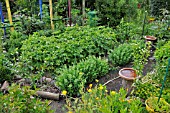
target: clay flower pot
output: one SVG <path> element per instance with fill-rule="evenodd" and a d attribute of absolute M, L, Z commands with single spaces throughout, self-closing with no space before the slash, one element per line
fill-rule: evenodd
<path fill-rule="evenodd" d="M 147 40 L 145 41 L 156 41 L 158 39 L 156 37 L 152 36 L 145 36 L 143 37 Z"/>
<path fill-rule="evenodd" d="M 149 113 L 170 113 L 170 105 L 162 98 L 161 97 L 159 103 L 156 101 L 158 101 L 158 97 L 151 97 L 149 98 L 145 101 L 146 109 Z"/>
<path fill-rule="evenodd" d="M 151 44 L 151 49 L 152 51 L 156 49 L 155 46 L 155 42 L 156 44 L 157 38 L 156 37 L 147 35 L 148 36 L 144 36 L 144 37 L 146 41 L 146 42 L 150 41 L 152 45 Z"/>

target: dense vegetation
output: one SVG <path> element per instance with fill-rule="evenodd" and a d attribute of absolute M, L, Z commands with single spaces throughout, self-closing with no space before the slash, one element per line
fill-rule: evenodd
<path fill-rule="evenodd" d="M 170 22 L 169 1 L 163 0 L 101 0 L 95 0 L 85 1 L 85 10 L 82 5 L 82 1 L 78 0 L 70 0 L 72 5 L 71 18 L 69 16 L 68 0 L 52 0 L 53 6 L 48 4 L 48 0 L 43 0 L 42 11 L 42 17 L 41 19 L 37 0 L 11 0 L 9 1 L 13 19 L 13 25 L 9 25 L 9 21 L 6 9 L 6 1 L 0 0 L 2 4 L 2 9 L 3 13 L 0 13 L 2 23 L 0 23 L 0 101 L 0 112 L 5 113 L 45 113 L 53 112 L 49 106 L 49 101 L 39 98 L 37 92 L 39 90 L 48 91 L 54 94 L 58 93 L 65 100 L 66 112 L 71 113 L 110 113 L 114 112 L 127 113 L 140 113 L 149 111 L 144 105 L 150 105 L 157 112 L 162 111 L 169 112 L 170 100 L 169 101 L 170 91 L 170 77 L 168 76 L 170 72 L 170 66 L 168 67 L 170 60 Z M 112 91 L 108 82 L 104 83 L 106 80 L 111 79 L 112 83 L 118 84 L 121 88 L 120 82 L 114 82 L 119 79 L 119 75 L 117 79 L 118 70 L 125 67 L 131 67 L 137 71 L 137 77 L 133 82 L 133 87 L 131 92 L 127 89 L 120 88 L 116 91 Z M 159 104 L 153 104 L 157 101 L 154 97 L 158 97 L 160 94 L 161 86 L 164 86 Z M 156 37 L 156 41 L 150 41 L 144 38 L 147 35 Z M 50 19 L 50 12 L 49 7 L 52 6 L 53 12 L 53 19 Z M 51 79 L 48 84 L 46 78 Z M 168 102 L 162 107 L 164 101 Z M 164 79 L 165 85 L 161 84 Z M 149 101 L 148 104 L 143 101 Z M 5 19 L 4 23 L 2 15 Z M 109 78 L 113 76 L 117 78 Z M 14 32 L 11 28 L 14 27 Z M 166 80 L 164 75 L 167 75 Z"/>

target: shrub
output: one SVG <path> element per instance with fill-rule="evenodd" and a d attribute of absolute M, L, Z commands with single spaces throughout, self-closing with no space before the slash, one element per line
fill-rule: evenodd
<path fill-rule="evenodd" d="M 93 56 L 89 56 L 91 57 L 86 58 L 86 60 L 82 60 L 81 62 L 76 65 L 74 65 L 68 68 L 66 68 L 62 71 L 60 76 L 58 77 L 57 78 L 57 84 L 61 89 L 62 90 L 66 90 L 70 96 L 72 96 L 79 95 L 82 90 L 83 86 L 88 83 L 93 81 L 97 78 L 103 76 L 107 73 L 108 73 L 109 67 L 106 61 L 101 59 L 102 58 L 97 58 Z"/>
<path fill-rule="evenodd" d="M 29 87 L 26 87 L 26 86 L 22 88 L 17 85 L 14 85 L 13 83 L 12 87 L 9 88 L 9 94 L 3 95 L 0 96 L 0 112 L 3 113 L 50 113 L 52 112 L 49 107 L 48 105 L 48 101 L 44 101 L 44 102 L 39 99 L 38 99 L 32 96 L 35 95 L 35 91 L 31 91 Z"/>
<path fill-rule="evenodd" d="M 109 59 L 113 65 L 117 66 L 121 66 L 126 64 L 130 62 L 131 61 L 132 61 L 133 56 L 132 52 L 133 54 L 133 49 L 131 44 L 123 44 L 119 45 L 119 47 L 114 49 L 109 55 Z"/>

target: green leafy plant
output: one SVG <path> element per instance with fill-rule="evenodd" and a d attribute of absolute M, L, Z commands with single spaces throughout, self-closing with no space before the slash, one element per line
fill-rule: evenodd
<path fill-rule="evenodd" d="M 29 89 L 31 88 L 27 86 L 21 88 L 20 86 L 13 84 L 9 89 L 9 94 L 3 95 L 0 96 L 0 112 L 5 113 L 12 113 L 10 112 L 15 113 L 52 113 L 52 111 L 48 105 L 48 101 L 44 101 L 44 102 L 37 98 L 33 97 L 35 94 L 36 96 L 35 91 Z"/>
<path fill-rule="evenodd" d="M 133 56 L 133 48 L 131 44 L 125 44 L 127 43 L 123 44 L 122 44 L 117 47 L 119 48 L 115 48 L 109 55 L 109 59 L 114 66 L 121 66 L 126 64 L 130 62 L 130 60 L 131 62 L 133 58 L 132 54 Z"/>
<path fill-rule="evenodd" d="M 143 83 L 139 81 L 135 83 L 135 89 L 133 93 L 133 95 L 135 95 L 137 97 L 141 98 L 145 100 L 152 96 L 158 96 L 159 94 L 159 90 L 161 90 L 150 83 L 149 82 Z"/>
<path fill-rule="evenodd" d="M 9 81 L 13 79 L 13 75 L 11 73 L 10 67 L 9 69 L 7 62 L 8 64 L 8 62 L 4 54 L 2 53 L 0 53 L 0 83 L 5 82 L 3 81 L 8 80 Z"/>
<path fill-rule="evenodd" d="M 163 75 L 165 75 L 167 64 L 168 66 L 168 60 L 170 57 L 170 48 L 169 44 L 170 46 L 170 41 L 167 42 L 162 46 L 155 51 L 154 55 L 156 59 L 157 63 L 156 64 L 156 71 L 157 73 L 155 75 L 155 79 L 160 82 L 162 82 L 163 78 Z M 169 84 L 168 81 L 170 81 L 170 77 L 167 77 L 166 87 L 167 86 L 168 88 Z M 170 73 L 170 69 L 169 67 L 169 71 Z"/>
<path fill-rule="evenodd" d="M 136 0 L 128 0 L 130 1 L 124 0 L 118 0 L 120 1 L 112 0 L 113 1 L 105 0 L 107 1 L 100 0 L 96 0 L 96 1 L 95 5 L 98 12 L 98 16 L 101 20 L 98 22 L 102 25 L 107 25 L 112 27 L 117 26 L 120 22 L 121 18 L 125 17 L 129 15 L 129 17 L 132 16 L 136 15 L 137 5 L 138 1 Z"/>
<path fill-rule="evenodd" d="M 64 64 L 68 66 L 80 61 L 90 55 L 101 56 L 106 56 L 110 50 L 111 51 L 114 47 L 114 44 L 116 44 L 115 34 L 111 28 L 100 27 L 92 28 L 88 27 L 90 26 L 80 27 L 77 26 L 73 27 L 69 27 L 64 30 L 66 31 L 60 31 L 62 30 L 56 31 L 54 32 L 52 37 L 39 36 L 42 34 L 38 33 L 34 33 L 34 34 L 29 36 L 28 40 L 23 41 L 23 44 L 21 48 L 21 55 L 19 59 L 20 62 L 17 65 L 17 66 L 19 70 L 18 71 L 23 73 L 26 75 L 30 73 L 36 73 L 39 71 L 43 71 L 55 72 L 53 71 L 57 68 L 61 68 Z"/>
<path fill-rule="evenodd" d="M 139 98 L 132 98 L 128 100 L 127 98 L 126 100 L 126 92 L 124 89 L 120 89 L 120 90 L 118 93 L 114 91 L 111 91 L 109 94 L 105 86 L 102 86 L 100 83 L 99 86 L 95 86 L 94 89 L 90 89 L 92 88 L 89 86 L 88 92 L 82 94 L 81 98 L 78 99 L 76 98 L 74 103 L 70 102 L 72 101 L 67 100 L 67 107 L 69 110 L 69 111 L 77 113 L 119 113 L 117 112 L 124 113 L 133 112 L 137 113 L 141 113 L 143 110 L 142 104 Z"/>
<path fill-rule="evenodd" d="M 149 97 L 151 98 L 147 99 L 145 103 L 150 109 L 147 110 L 150 112 L 160 112 L 165 113 L 163 112 L 168 113 L 169 113 L 170 107 L 170 106 L 165 100 L 161 98 L 159 102 L 158 101 L 158 97 Z"/>
<path fill-rule="evenodd" d="M 147 62 L 148 60 L 149 55 L 150 57 L 150 49 L 151 45 L 150 47 L 151 43 L 150 42 L 146 43 L 144 41 L 140 41 L 136 42 L 134 41 L 133 45 L 132 43 L 133 51 L 133 66 L 135 70 L 136 70 L 138 75 L 142 75 L 143 70 L 144 66 Z"/>
<path fill-rule="evenodd" d="M 66 90 L 70 96 L 79 95 L 82 90 L 82 89 L 84 85 L 93 81 L 97 78 L 103 76 L 107 73 L 108 73 L 109 67 L 106 61 L 101 59 L 102 58 L 97 58 L 93 56 L 89 56 L 91 57 L 87 57 L 84 61 L 83 59 L 80 63 L 77 63 L 77 65 L 74 65 L 61 71 L 61 75 L 56 78 L 57 80 L 57 84 L 61 89 L 62 90 Z"/>

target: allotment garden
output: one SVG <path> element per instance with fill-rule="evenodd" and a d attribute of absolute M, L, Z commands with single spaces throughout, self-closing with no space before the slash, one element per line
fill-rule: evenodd
<path fill-rule="evenodd" d="M 170 0 L 77 0 L 0 0 L 0 66 L 0 113 L 170 113 Z"/>

